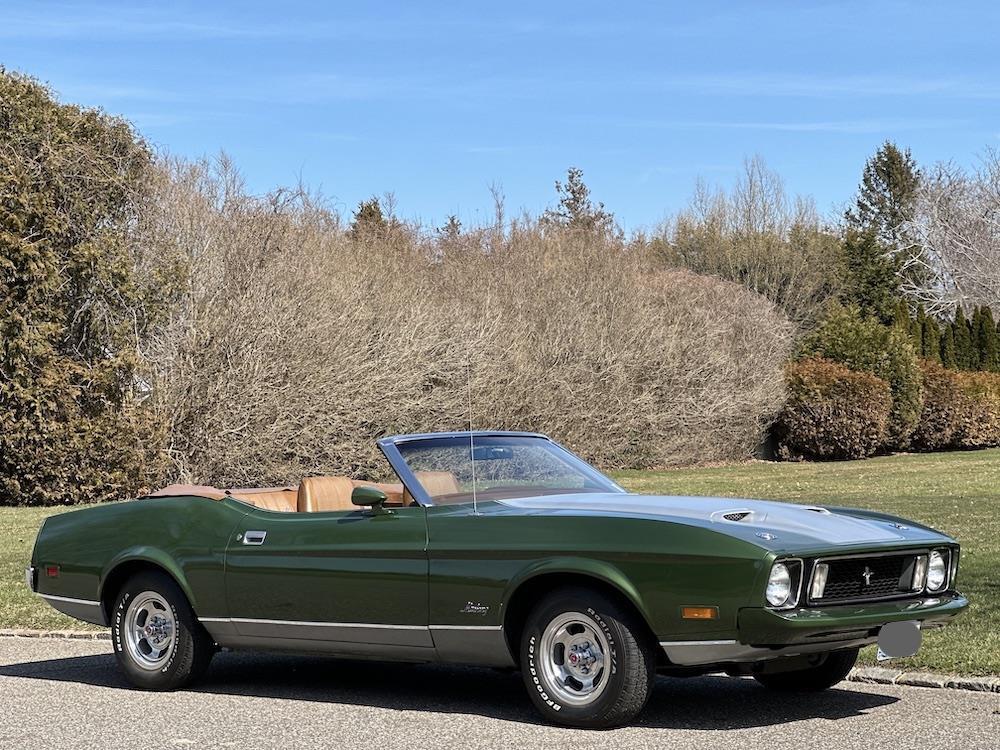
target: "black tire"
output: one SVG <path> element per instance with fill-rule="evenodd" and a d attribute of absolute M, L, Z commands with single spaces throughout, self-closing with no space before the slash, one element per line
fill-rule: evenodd
<path fill-rule="evenodd" d="M 521 638 L 520 661 L 523 678 L 531 699 L 538 711 L 550 722 L 576 727 L 605 728 L 622 725 L 634 719 L 644 707 L 651 693 L 655 674 L 655 653 L 646 633 L 646 629 L 629 610 L 600 592 L 582 587 L 559 589 L 543 599 L 529 614 Z M 561 698 L 559 694 L 583 685 L 571 676 L 560 686 L 554 684 L 552 669 L 559 669 L 551 655 L 544 653 L 545 645 L 550 642 L 560 623 L 575 615 L 583 616 L 582 625 L 570 625 L 562 630 L 570 634 L 576 626 L 579 634 L 573 638 L 589 638 L 591 634 L 597 636 L 600 658 L 587 667 L 594 670 L 596 688 L 593 696 Z M 588 662 L 596 656 L 590 645 L 583 652 Z M 556 644 L 555 652 L 565 654 L 565 645 Z M 581 706 L 566 701 L 580 699 L 588 701 Z M 565 657 L 563 670 L 570 668 Z"/>
<path fill-rule="evenodd" d="M 165 691 L 177 689 L 196 681 L 204 674 L 215 651 L 212 639 L 197 620 L 184 594 L 173 580 L 165 574 L 154 571 L 145 571 L 132 576 L 117 594 L 111 616 L 112 643 L 117 660 L 128 681 L 136 687 L 147 690 Z M 129 618 L 133 604 L 138 609 L 142 602 L 138 598 L 167 605 L 162 609 L 164 620 L 172 619 L 172 640 L 165 641 L 160 663 L 143 662 L 133 654 L 137 649 L 129 644 Z"/>
<path fill-rule="evenodd" d="M 860 650 L 855 648 L 818 654 L 810 661 L 816 661 L 812 666 L 802 669 L 769 674 L 765 673 L 753 676 L 758 683 L 770 689 L 786 692 L 817 692 L 825 690 L 842 681 L 848 674 L 855 664 Z"/>

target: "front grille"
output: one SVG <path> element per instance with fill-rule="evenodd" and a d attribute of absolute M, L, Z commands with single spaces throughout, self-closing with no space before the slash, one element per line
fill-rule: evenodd
<path fill-rule="evenodd" d="M 913 574 L 915 554 L 905 554 L 828 560 L 824 561 L 829 567 L 828 577 L 822 597 L 811 600 L 817 603 L 826 603 L 876 600 L 896 597 L 910 593 Z"/>

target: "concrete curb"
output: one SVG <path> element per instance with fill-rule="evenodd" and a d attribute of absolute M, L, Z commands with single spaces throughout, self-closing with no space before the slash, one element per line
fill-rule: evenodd
<path fill-rule="evenodd" d="M 0 629 L 0 637 L 11 637 L 45 639 L 102 640 L 110 641 L 110 631 L 58 630 L 54 631 L 31 629 Z"/>
<path fill-rule="evenodd" d="M 849 681 L 864 683 L 887 684 L 934 688 L 946 688 L 985 692 L 1000 693 L 1000 677 L 968 677 L 916 671 L 906 671 L 893 668 L 865 666 L 853 669 L 848 676 Z"/>
<path fill-rule="evenodd" d="M 1000 677 L 970 677 L 914 671 L 909 672 L 894 668 L 865 666 L 852 669 L 847 679 L 852 682 L 897 685 L 931 688 L 947 688 L 981 692 L 1000 693 Z M 53 631 L 31 629 L 0 629 L 0 638 L 5 637 L 47 639 L 64 639 L 100 641 L 110 641 L 110 634 L 107 630 L 97 631 L 63 630 Z"/>

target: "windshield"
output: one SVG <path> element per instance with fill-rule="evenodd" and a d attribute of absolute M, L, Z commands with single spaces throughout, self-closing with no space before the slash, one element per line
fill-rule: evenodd
<path fill-rule="evenodd" d="M 472 436 L 466 435 L 424 439 L 401 443 L 396 446 L 408 467 L 436 505 L 472 503 L 474 478 L 477 501 L 484 501 L 567 493 L 594 492 L 625 492 L 622 488 L 580 459 L 559 446 L 544 438 L 523 436 Z"/>

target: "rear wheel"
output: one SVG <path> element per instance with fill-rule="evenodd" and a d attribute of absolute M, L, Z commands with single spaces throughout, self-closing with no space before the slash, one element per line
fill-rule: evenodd
<path fill-rule="evenodd" d="M 810 666 L 803 669 L 767 674 L 754 675 L 754 679 L 769 689 L 790 692 L 816 692 L 825 690 L 842 681 L 854 666 L 859 652 L 858 648 L 817 654 L 809 658 Z"/>
<path fill-rule="evenodd" d="M 146 570 L 130 578 L 117 596 L 112 614 L 112 644 L 119 664 L 128 680 L 137 687 L 150 690 L 172 690 L 190 683 L 203 675 L 214 653 L 214 643 L 196 618 L 186 598 L 175 582 L 165 574 Z"/>
<path fill-rule="evenodd" d="M 567 588 L 554 593 L 538 604 L 528 617 L 522 638 L 520 659 L 523 677 L 533 703 L 546 719 L 557 723 L 580 727 L 609 727 L 627 723 L 641 711 L 650 696 L 655 672 L 655 654 L 644 636 L 644 629 L 632 614 L 616 602 L 595 591 L 584 588 Z"/>

